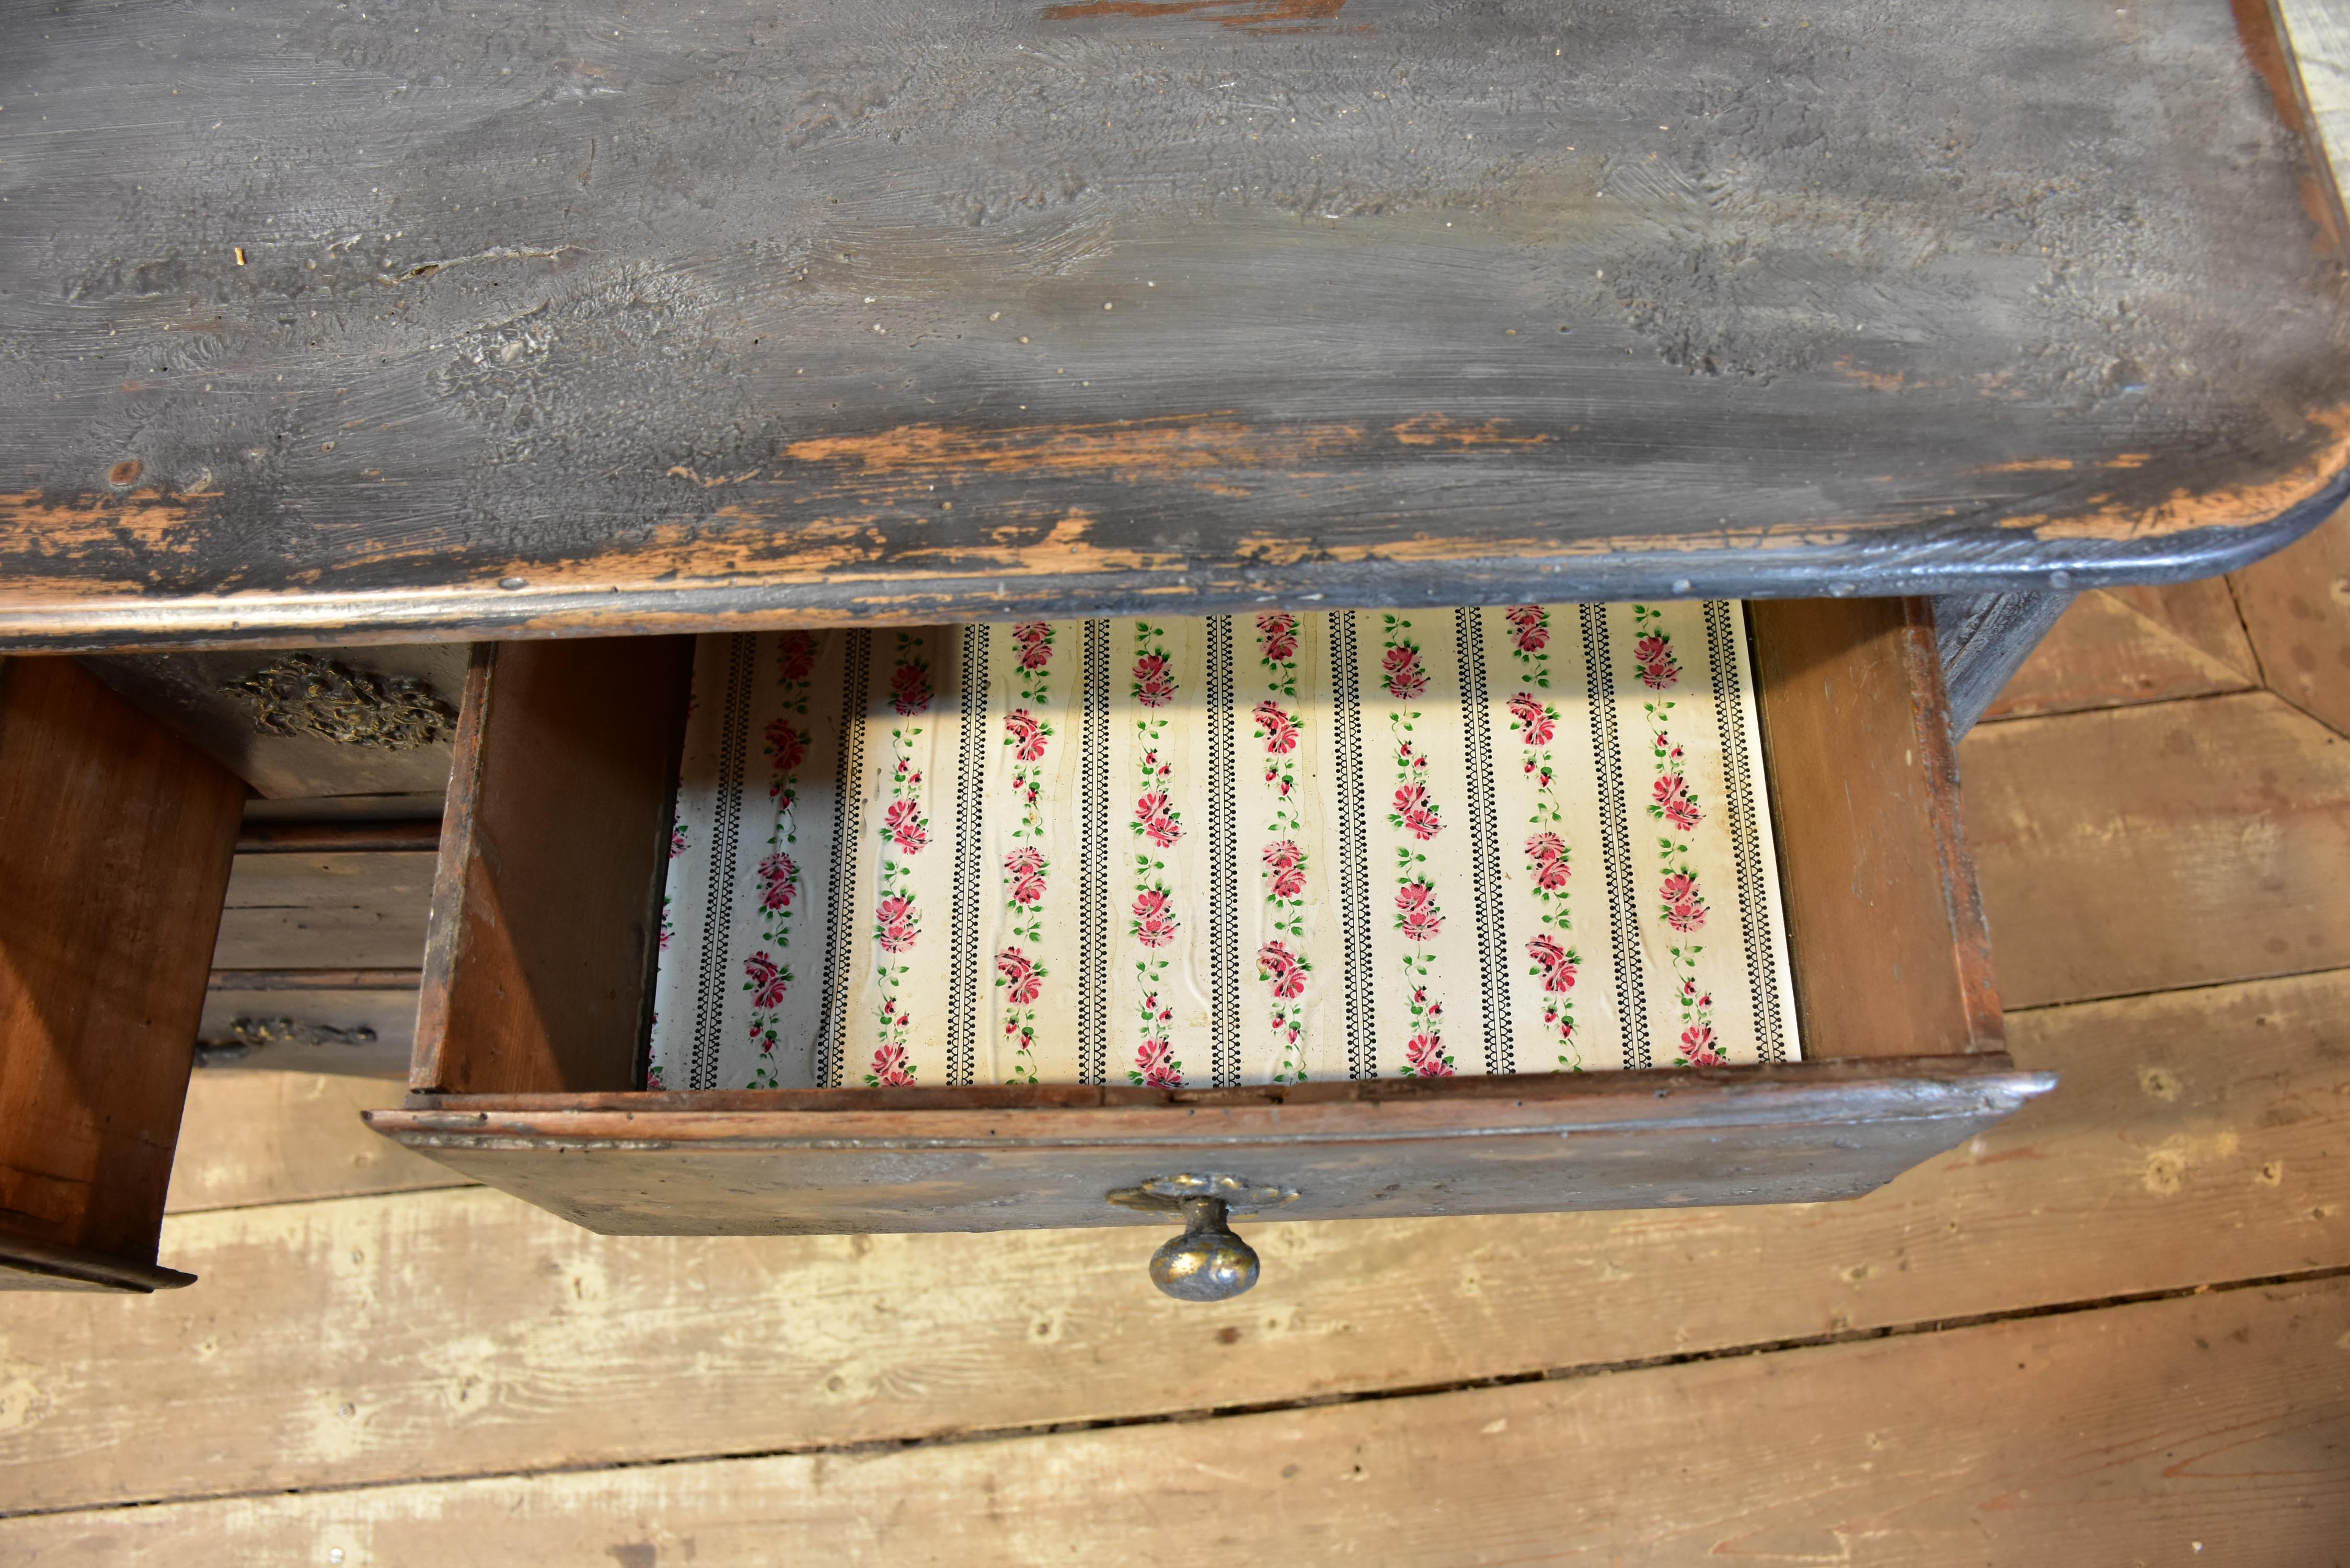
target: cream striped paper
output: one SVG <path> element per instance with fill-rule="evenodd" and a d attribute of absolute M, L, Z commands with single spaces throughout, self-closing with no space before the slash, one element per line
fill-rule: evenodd
<path fill-rule="evenodd" d="M 667 890 L 650 1083 L 666 1089 L 1065 1081 L 1196 1085 L 1798 1060 L 1799 1054 L 1742 605 L 1701 603 L 1298 613 L 711 636 L 700 642 Z"/>

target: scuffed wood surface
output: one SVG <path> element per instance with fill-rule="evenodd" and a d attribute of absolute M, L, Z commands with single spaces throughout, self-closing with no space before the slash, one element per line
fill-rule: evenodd
<path fill-rule="evenodd" d="M 1116 1108 L 962 1109 L 995 1096 L 985 1088 L 951 1091 L 953 1108 L 813 1109 L 830 1091 L 745 1093 L 778 1109 L 678 1110 L 660 1093 L 632 1096 L 636 1109 L 616 1109 L 512 1108 L 486 1096 L 451 1096 L 440 1108 L 369 1112 L 369 1124 L 412 1149 L 596 1231 L 617 1234 L 827 1234 L 1163 1224 L 1106 1201 L 1107 1193 L 1189 1170 L 1227 1172 L 1296 1193 L 1278 1212 L 1289 1220 L 1475 1214 L 1805 1201 L 1856 1196 L 1988 1127 L 2052 1085 L 2043 1075 L 2010 1072 L 2004 1056 L 1533 1075 L 1502 1081 L 1513 1093 L 1430 1094 L 1390 1099 L 1230 1089 Z"/>
<path fill-rule="evenodd" d="M 1785 1353 L 1225 1418 L 835 1455 L 793 1455 L 0 1521 L 0 1553 L 47 1568 L 164 1554 L 184 1568 L 269 1562 L 496 1566 L 515 1563 L 1009 1564 L 1054 1560 L 1214 1565 L 1263 1561 L 1501 1564 L 1588 1563 L 1680 1564 L 1720 1558 L 1886 1564 L 2207 1562 L 2293 1568 L 2339 1563 L 2350 1521 L 2350 1288 L 2338 1278 Z"/>
<path fill-rule="evenodd" d="M 2259 686 L 2259 668 L 2225 579 L 2207 579 L 2171 586 L 2109 588 L 2080 596 L 1985 711 L 1985 722 L 2227 693 Z"/>
<path fill-rule="evenodd" d="M 1760 0 L 1469 12 L 1399 0 L 993 6 L 935 0 L 621 16 L 567 2 L 520 17 L 214 0 L 46 15 L 13 29 L 0 73 L 0 333 L 17 348 L 0 376 L 0 642 L 84 645 L 169 638 L 256 642 L 722 626 L 742 617 L 887 619 L 1253 605 L 1264 596 L 1442 605 L 1524 595 L 1575 598 L 2069 588 L 2210 574 L 2289 539 L 2337 494 L 2350 451 L 2350 338 L 2304 185 L 2316 166 L 2250 61 L 2229 7 L 2199 0 L 2074 8 L 2013 0 L 1885 14 L 1861 0 L 1785 10 Z"/>
<path fill-rule="evenodd" d="M 1895 1058 L 2001 1049 L 2001 1010 L 1976 875 L 1964 837 L 1950 717 L 1927 599 L 1749 605 L 1757 692 L 1794 981 L 1806 1058 Z"/>
<path fill-rule="evenodd" d="M 236 855 L 212 964 L 214 970 L 321 970 L 416 968 L 423 955 L 436 855 L 432 849 L 357 853 L 244 853 Z"/>
<path fill-rule="evenodd" d="M 2315 127 L 2332 169 L 2340 170 L 2350 158 L 2350 13 L 2339 0 L 2272 0 L 2274 10 L 2282 20 L 2293 59 L 2303 105 Z"/>
<path fill-rule="evenodd" d="M 172 1255 L 203 1276 L 168 1315 L 108 1303 L 16 1303 L 0 1319 L 0 1363 L 23 1379 L 22 1419 L 0 1426 L 0 1502 L 20 1509 L 620 1462 L 1173 1412 L 1599 1364 L 2327 1267 L 2350 1257 L 2350 1062 L 2342 1054 L 2350 972 L 2024 1014 L 2010 1022 L 2022 1060 L 2064 1076 L 2059 1089 L 1969 1146 L 1857 1201 L 1828 1205 L 1361 1223 L 1241 1224 L 1265 1258 L 1264 1282 L 1240 1302 L 1203 1309 L 1166 1301 L 1144 1277 L 1153 1231 L 721 1240 L 599 1238 L 494 1191 L 476 1189 L 177 1216 L 168 1223 Z M 271 1186 L 320 1193 L 343 1177 L 338 1157 L 306 1154 Z M 1983 1403 L 1969 1397 L 1934 1412 L 1955 1420 Z"/>
<path fill-rule="evenodd" d="M 2003 999 L 2017 1008 L 2350 964 L 2350 743 L 2274 695 L 2262 691 L 1981 726 L 1962 747 L 1968 836 L 1980 869 Z"/>
<path fill-rule="evenodd" d="M 2230 579 L 2249 628 L 2268 687 L 2338 732 L 2350 736 L 2350 513 L 2343 513 L 2297 545 L 2236 574 Z"/>
<path fill-rule="evenodd" d="M 166 1204 L 167 1213 L 180 1213 L 439 1188 L 461 1184 L 466 1179 L 365 1130 L 360 1112 L 399 1105 L 403 1090 L 400 1083 L 310 1072 L 203 1070 L 192 1078 Z"/>
<path fill-rule="evenodd" d="M 218 986 L 207 992 L 200 1030 L 199 1068 L 206 1074 L 255 1070 L 334 1073 L 405 1083 L 411 1064 L 418 992 L 413 984 L 400 989 L 369 988 Z M 329 979 L 338 971 L 307 971 Z"/>

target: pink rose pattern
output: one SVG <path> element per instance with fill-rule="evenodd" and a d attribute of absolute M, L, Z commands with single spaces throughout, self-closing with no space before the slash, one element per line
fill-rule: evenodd
<path fill-rule="evenodd" d="M 1305 1005 L 1317 985 L 1304 922 L 1314 870 L 1301 783 L 1315 707 L 1299 700 L 1301 618 L 1285 611 L 1253 616 L 1262 684 L 1248 715 L 1266 789 L 1255 856 L 1267 919 L 1254 953 L 1275 1083 L 1305 1078 Z M 1569 909 L 1575 856 L 1559 792 L 1556 749 L 1565 723 L 1554 697 L 1555 612 L 1534 605 L 1487 612 L 1504 626 L 1495 665 L 1514 664 L 1500 709 L 1534 804 L 1522 836 L 1525 883 L 1540 914 L 1538 930 L 1517 929 L 1521 996 L 1538 995 L 1561 1069 L 1582 1067 L 1575 1008 L 1582 969 Z M 1712 815 L 1677 731 L 1685 674 L 1665 610 L 1635 605 L 1626 678 L 1643 686 L 1653 768 L 1632 791 L 1659 827 L 1648 919 L 1658 922 L 1679 1005 L 1677 1065 L 1710 1066 L 1729 1061 L 1702 963 L 1711 908 L 1689 842 Z M 1168 713 L 1181 693 L 1169 625 L 1137 627 L 1129 685 L 1139 740 L 1130 824 L 1138 857 L 1124 913 L 1140 989 L 1129 1081 L 1164 1088 L 1184 1084 L 1169 975 L 1192 915 L 1169 857 L 1187 831 Z M 1041 923 L 1055 877 L 1045 851 L 1055 630 L 1041 621 L 1011 628 L 1010 691 L 998 713 L 1015 820 L 1000 869 L 1005 935 L 992 959 L 1011 1082 L 1039 1082 L 1038 1005 L 1049 982 Z M 789 951 L 812 907 L 794 813 L 814 739 L 808 715 L 820 642 L 800 631 L 776 639 L 773 669 L 785 700 L 762 730 L 776 825 L 762 855 L 744 863 L 762 939 L 739 963 L 738 985 L 752 1005 L 753 1087 L 776 1085 L 779 1010 L 797 990 Z M 879 829 L 884 840 L 873 922 L 881 1027 L 863 1081 L 879 1086 L 917 1081 L 904 982 L 926 941 L 910 866 L 935 842 L 918 745 L 935 690 L 922 635 L 899 633 L 895 661 L 883 657 L 887 696 L 895 717 Z M 1391 898 L 1409 1000 L 1399 1071 L 1440 1076 L 1457 1070 L 1445 1044 L 1441 984 L 1430 954 L 1451 916 L 1437 848 L 1449 824 L 1412 711 L 1389 714 L 1392 782 L 1378 793 L 1398 857 Z M 1400 701 L 1427 695 L 1437 677 L 1407 615 L 1388 615 L 1373 681 Z M 681 855 L 698 826 L 673 824 L 671 854 Z M 665 898 L 661 945 L 671 941 Z"/>
<path fill-rule="evenodd" d="M 913 968 L 908 957 L 920 941 L 923 916 L 912 891 L 911 861 L 931 843 L 921 771 L 914 765 L 916 744 L 925 730 L 910 722 L 927 713 L 933 695 L 930 666 L 920 633 L 900 631 L 896 634 L 896 659 L 889 685 L 891 707 L 899 720 L 890 727 L 889 798 L 879 830 L 882 842 L 872 934 L 878 950 L 873 971 L 879 996 L 875 1011 L 879 1042 L 862 1081 L 869 1087 L 901 1086 L 916 1083 L 917 1068 L 906 1049 L 913 1019 L 900 993 Z"/>
<path fill-rule="evenodd" d="M 1546 651 L 1551 637 L 1547 610 L 1538 604 L 1509 607 L 1503 613 L 1511 630 L 1512 655 L 1521 664 L 1537 665 L 1547 675 Z M 1547 679 L 1538 682 L 1546 687 Z"/>
<path fill-rule="evenodd" d="M 1036 955 L 1042 945 L 1043 911 L 1051 866 L 1042 851 L 1045 831 L 1042 795 L 1046 774 L 1043 764 L 1055 733 L 1051 723 L 1035 716 L 1049 710 L 1050 671 L 1055 635 L 1049 622 L 1014 625 L 1014 677 L 1021 704 L 1005 714 L 1003 744 L 1012 753 L 1011 792 L 1020 815 L 1002 871 L 1007 941 L 995 957 L 995 982 L 1005 993 L 1002 1033 L 1012 1059 L 1007 1083 L 1039 1083 L 1035 1054 L 1037 1003 L 1049 971 Z"/>
<path fill-rule="evenodd" d="M 1654 691 L 1666 691 L 1676 683 L 1681 671 L 1672 654 L 1670 636 L 1660 629 L 1661 612 L 1648 607 L 1635 607 L 1637 631 L 1634 656 L 1636 672 L 1642 684 Z"/>
<path fill-rule="evenodd" d="M 1553 747 L 1559 721 L 1558 710 L 1543 696 L 1552 688 L 1549 610 L 1536 604 L 1505 608 L 1511 659 L 1520 667 L 1527 686 L 1510 697 L 1506 706 L 1512 729 L 1519 739 L 1521 773 L 1536 785 L 1535 804 L 1527 820 L 1532 831 L 1524 845 L 1529 877 L 1541 914 L 1542 932 L 1530 940 L 1527 950 L 1544 981 L 1544 1024 L 1558 1044 L 1557 1065 L 1566 1071 L 1583 1070 L 1573 1000 L 1567 993 L 1582 961 L 1575 949 L 1557 940 L 1572 929 L 1569 886 L 1572 874 L 1571 850 L 1562 834 L 1565 817 L 1556 788 L 1557 767 Z M 1552 976 L 1565 975 L 1563 984 L 1550 984 Z"/>
<path fill-rule="evenodd" d="M 1660 874 L 1658 890 L 1659 916 L 1670 932 L 1683 940 L 1668 943 L 1681 1027 L 1676 1066 L 1717 1066 L 1728 1060 L 1719 1050 L 1713 1028 L 1713 997 L 1700 982 L 1697 963 L 1705 948 L 1686 939 L 1704 929 L 1709 909 L 1686 842 L 1672 836 L 1692 832 L 1704 818 L 1687 780 L 1685 749 L 1669 732 L 1675 701 L 1662 696 L 1642 704 L 1651 732 L 1651 753 L 1656 773 L 1646 810 L 1672 831 L 1658 836 Z M 1633 653 L 1635 670 L 1643 685 L 1662 693 L 1677 686 L 1680 673 L 1660 609 L 1637 604 L 1632 607 L 1637 636 Z"/>
<path fill-rule="evenodd" d="M 1430 1077 L 1452 1076 L 1455 1073 L 1453 1059 L 1444 1053 L 1440 1033 L 1423 1030 L 1410 1037 L 1406 1045 L 1406 1064 L 1403 1070 L 1404 1076 Z"/>
<path fill-rule="evenodd" d="M 1182 1064 L 1173 1054 L 1170 1038 L 1173 1008 L 1160 998 L 1168 984 L 1171 961 L 1167 952 L 1181 927 L 1167 861 L 1157 853 L 1172 847 L 1183 836 L 1181 815 L 1172 805 L 1173 763 L 1167 752 L 1169 721 L 1154 711 L 1170 706 L 1179 691 L 1174 665 L 1165 645 L 1169 628 L 1144 620 L 1136 624 L 1129 697 L 1144 713 L 1136 720 L 1135 804 L 1130 829 L 1138 839 L 1128 932 L 1141 949 L 1133 961 L 1141 996 L 1137 1004 L 1138 1046 L 1128 1077 L 1134 1084 L 1157 1089 L 1184 1086 Z"/>
<path fill-rule="evenodd" d="M 1390 615 L 1385 618 L 1389 626 L 1389 640 L 1383 649 L 1381 668 L 1384 674 L 1386 689 L 1390 695 L 1400 700 L 1410 700 L 1424 694 L 1428 684 L 1420 648 L 1409 639 L 1398 640 L 1397 626 L 1409 630 L 1410 622 Z"/>
<path fill-rule="evenodd" d="M 1301 742 L 1297 693 L 1299 639 L 1295 614 L 1270 611 L 1255 618 L 1258 659 L 1268 693 L 1253 711 L 1254 738 L 1263 746 L 1263 781 L 1273 794 L 1273 809 L 1263 826 L 1266 840 L 1260 851 L 1266 929 L 1275 934 L 1258 948 L 1257 977 L 1267 987 L 1267 1025 L 1279 1055 L 1272 1081 L 1287 1085 L 1307 1080 L 1304 1054 L 1305 999 L 1313 965 L 1304 952 L 1307 853 L 1301 844 L 1305 830 L 1298 793 L 1297 760 Z"/>
<path fill-rule="evenodd" d="M 800 771 L 808 755 L 812 736 L 808 717 L 817 645 L 814 633 L 795 629 L 782 634 L 777 641 L 775 674 L 782 711 L 766 725 L 764 737 L 770 774 L 768 793 L 778 810 L 757 869 L 762 946 L 744 961 L 744 989 L 753 992 L 749 1033 L 759 1053 L 749 1087 L 780 1087 L 775 1057 L 781 1038 L 777 1011 L 796 980 L 785 958 L 791 947 L 794 925 L 803 907 L 801 874 L 795 856 Z"/>
<path fill-rule="evenodd" d="M 1395 774 L 1389 826 L 1398 832 L 1393 923 L 1407 943 L 1399 964 L 1409 993 L 1409 1016 L 1412 1034 L 1406 1044 L 1404 1076 L 1450 1076 L 1455 1067 L 1442 1043 L 1442 999 L 1433 994 L 1433 960 L 1423 945 L 1440 936 L 1446 918 L 1436 893 L 1433 862 L 1421 847 L 1443 829 L 1440 806 L 1430 798 L 1426 784 L 1427 755 L 1416 741 L 1416 724 L 1423 715 L 1417 710 L 1397 710 L 1388 715 Z M 1428 684 L 1419 646 L 1411 639 L 1412 622 L 1403 615 L 1384 614 L 1381 669 L 1386 691 L 1404 701 L 1424 694 Z"/>

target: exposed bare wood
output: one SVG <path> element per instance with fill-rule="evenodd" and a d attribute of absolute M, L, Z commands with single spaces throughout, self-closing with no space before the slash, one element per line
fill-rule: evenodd
<path fill-rule="evenodd" d="M 18 658 L 0 664 L 0 1276 L 16 1271 L 41 1285 L 68 1277 L 142 1291 L 185 1280 L 155 1268 L 158 1234 L 204 986 L 244 785 L 136 711 L 70 660 Z"/>
<path fill-rule="evenodd" d="M 835 1455 L 794 1455 L 51 1515 L 0 1521 L 0 1552 L 48 1564 L 164 1555 L 190 1568 L 261 1561 L 500 1564 L 523 1561 L 972 1565 L 1066 1560 L 1217 1565 L 1245 1559 L 1460 1563 L 1680 1563 L 1728 1557 L 1883 1564 L 2196 1561 L 2294 1568 L 2337 1562 L 2350 1530 L 2350 1286 L 2336 1278 L 1798 1351 L 1256 1415 Z"/>
<path fill-rule="evenodd" d="M 168 1230 L 172 1255 L 205 1276 L 168 1319 L 121 1303 L 44 1302 L 0 1316 L 0 1366 L 31 1368 L 32 1415 L 0 1433 L 0 1490 L 23 1508 L 618 1462 L 1150 1414 L 1512 1375 L 2324 1268 L 2350 1258 L 2350 1069 L 2337 1050 L 2350 973 L 2019 1014 L 2012 1033 L 2027 1064 L 2062 1074 L 2061 1087 L 1959 1151 L 1848 1204 L 1240 1227 L 1266 1257 L 1265 1281 L 1240 1302 L 1205 1309 L 1165 1301 L 1143 1277 L 1150 1231 L 718 1240 L 598 1237 L 494 1191 L 468 1190 L 177 1217 Z M 333 1191 L 369 1134 L 352 1126 L 340 1147 L 280 1134 L 289 1166 L 264 1185 L 289 1195 Z M 157 1424 L 143 1412 L 167 1406 L 187 1420 Z"/>
<path fill-rule="evenodd" d="M 2252 693 L 1981 726 L 1965 742 L 1967 818 L 1998 945 L 1999 982 L 2010 1006 L 2022 1006 L 2339 966 L 2350 960 L 2350 743 L 2270 693 Z"/>
<path fill-rule="evenodd" d="M 689 638 L 485 646 L 478 651 L 465 688 L 425 967 L 412 1086 L 450 1093 L 625 1090 L 639 1082 L 660 887 L 691 667 Z"/>
<path fill-rule="evenodd" d="M 1929 606 L 1923 599 L 1752 604 L 1758 692 L 1805 1054 L 1813 1059 L 1918 1056 L 1999 1048 L 2002 1026 L 1987 935 L 1960 822 L 1957 774 Z"/>
<path fill-rule="evenodd" d="M 201 1071 L 192 1079 L 167 1200 L 167 1212 L 180 1213 L 448 1187 L 465 1179 L 364 1130 L 359 1113 L 399 1104 L 402 1087 L 384 1080 L 301 1071 L 260 1070 L 242 1072 Z"/>

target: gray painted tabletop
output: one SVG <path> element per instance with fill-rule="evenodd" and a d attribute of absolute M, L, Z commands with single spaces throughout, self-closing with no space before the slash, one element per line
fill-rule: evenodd
<path fill-rule="evenodd" d="M 4 3 L 0 54 L 0 647 L 396 639 L 1227 607 L 1716 595 L 2044 592 L 2210 574 L 2286 542 L 2340 499 L 2350 458 L 2350 379 L 2332 185 L 2223 0 L 2113 4 L 1409 3 L 1405 0 L 832 0 L 452 7 L 404 0 L 140 0 L 108 5 Z"/>

